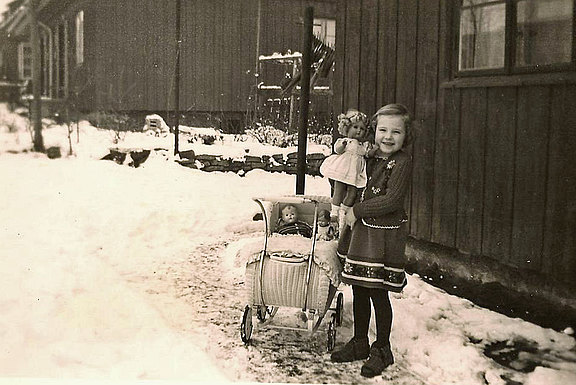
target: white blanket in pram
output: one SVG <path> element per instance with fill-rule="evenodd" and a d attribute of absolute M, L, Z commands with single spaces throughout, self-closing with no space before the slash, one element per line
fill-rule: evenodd
<path fill-rule="evenodd" d="M 306 238 L 299 235 L 285 235 L 273 234 L 268 239 L 267 251 L 268 255 L 291 256 L 307 259 L 310 255 L 312 242 L 310 238 Z M 340 276 L 342 267 L 337 255 L 337 241 L 326 241 L 318 240 L 316 242 L 313 261 L 323 270 L 325 271 L 333 286 L 337 287 L 340 283 Z M 238 253 L 241 260 L 245 260 L 247 264 L 253 263 L 259 260 L 263 246 L 263 240 L 247 243 Z"/>

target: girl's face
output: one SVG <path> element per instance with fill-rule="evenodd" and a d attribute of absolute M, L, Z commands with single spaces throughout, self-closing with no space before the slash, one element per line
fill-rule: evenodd
<path fill-rule="evenodd" d="M 365 136 L 366 132 L 366 127 L 364 123 L 360 121 L 352 123 L 348 130 L 347 136 L 348 138 L 357 139 L 361 139 Z"/>
<path fill-rule="evenodd" d="M 380 155 L 387 157 L 400 150 L 403 146 L 406 135 L 406 129 L 404 121 L 401 116 L 393 115 L 380 115 L 377 119 L 375 134 L 375 145 L 378 146 Z"/>

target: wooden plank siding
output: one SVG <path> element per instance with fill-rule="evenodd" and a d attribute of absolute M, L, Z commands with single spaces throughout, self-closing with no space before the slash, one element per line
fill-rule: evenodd
<path fill-rule="evenodd" d="M 344 96 L 346 93 L 344 78 L 346 70 L 345 63 L 345 56 L 342 54 L 346 48 L 346 36 L 347 26 L 345 18 L 347 3 L 345 0 L 339 0 L 338 7 L 339 11 L 336 18 L 336 36 L 335 49 L 336 59 L 334 64 L 333 91 L 334 89 L 333 108 L 334 116 L 336 116 L 345 109 L 344 102 L 345 104 Z"/>
<path fill-rule="evenodd" d="M 494 257 L 502 262 L 507 262 L 510 257 L 510 241 L 512 233 L 512 208 L 514 189 L 514 179 L 516 118 L 516 89 L 512 87 L 498 87 L 488 89 L 487 102 L 487 116 L 485 152 L 485 182 L 483 216 L 482 254 Z"/>
<path fill-rule="evenodd" d="M 85 13 L 85 52 L 90 61 L 86 63 L 84 73 L 90 72 L 94 87 L 86 105 L 92 109 L 166 112 L 174 109 L 175 27 L 175 2 L 171 0 L 146 1 L 130 0 L 119 2 L 107 0 L 97 2 L 86 0 L 82 4 L 93 11 Z M 191 0 L 182 2 L 181 15 L 182 47 L 181 58 L 180 108 L 184 111 L 204 112 L 216 115 L 227 112 L 245 112 L 249 106 L 249 98 L 255 94 L 256 34 L 258 0 L 245 0 L 239 3 L 222 0 Z M 261 54 L 270 54 L 274 52 L 301 51 L 302 39 L 302 17 L 306 6 L 315 6 L 315 17 L 336 18 L 337 0 L 262 0 Z M 52 8 L 62 13 L 66 7 Z M 67 20 L 72 27 L 74 20 L 72 16 Z M 285 69 L 281 68 L 279 73 L 283 75 Z M 70 59 L 75 52 L 69 51 Z"/>
<path fill-rule="evenodd" d="M 378 35 L 371 32 L 378 28 L 378 0 L 361 0 L 362 6 L 360 14 L 360 22 L 362 26 L 360 38 L 361 40 L 361 46 L 367 48 L 360 51 L 360 62 L 359 81 L 362 86 L 359 90 L 359 97 L 358 106 L 359 110 L 371 115 L 376 110 L 377 92 L 377 66 L 373 64 L 376 63 L 378 56 Z"/>
<path fill-rule="evenodd" d="M 432 210 L 432 232 L 430 240 L 437 243 L 451 247 L 456 247 L 456 235 L 458 211 L 459 153 L 458 149 L 460 141 L 461 89 L 442 89 L 440 94 L 438 111 L 439 117 L 435 135 L 434 178 L 434 190 Z"/>
<path fill-rule="evenodd" d="M 549 74 L 525 75 L 533 84 L 525 83 L 519 75 L 510 76 L 510 81 L 501 83 L 507 76 L 478 78 L 468 78 L 466 82 L 454 81 L 459 2 L 452 0 L 363 0 L 341 1 L 338 32 L 341 38 L 337 47 L 336 101 L 338 107 L 347 108 L 356 102 L 370 114 L 381 105 L 397 101 L 408 106 L 413 115 L 419 137 L 412 148 L 413 166 L 410 206 L 411 236 L 506 264 L 521 270 L 533 270 L 570 283 L 576 271 L 576 197 L 576 113 L 574 106 L 576 87 L 573 80 L 548 82 Z M 374 69 L 365 66 L 375 58 Z M 377 8 L 378 18 L 371 14 Z"/>
<path fill-rule="evenodd" d="M 361 45 L 361 36 L 359 28 L 349 28 L 346 33 L 345 40 L 345 46 L 346 54 L 344 58 L 344 65 L 346 69 L 346 75 L 344 79 L 344 87 L 346 91 L 344 99 L 343 111 L 353 108 L 359 108 L 360 71 L 362 71 L 360 59 Z M 344 12 L 346 25 L 355 26 L 361 25 L 361 0 L 346 1 L 346 8 Z M 351 71 L 348 69 L 355 69 Z"/>
<path fill-rule="evenodd" d="M 576 115 L 574 111 L 574 100 L 576 100 L 576 85 L 560 85 L 552 87 L 550 105 L 550 128 L 547 155 L 546 202 L 542 269 L 552 277 L 568 277 L 573 280 L 576 273 L 576 153 Z"/>
<path fill-rule="evenodd" d="M 382 106 L 396 101 L 396 85 L 397 43 L 397 32 L 398 28 L 397 17 L 397 0 L 379 0 L 379 6 L 378 45 L 378 74 L 378 89 L 377 96 L 379 99 L 376 106 Z"/>
<path fill-rule="evenodd" d="M 411 202 L 412 228 L 412 234 L 416 237 L 424 239 L 430 239 L 433 210 L 432 205 L 434 193 L 434 163 L 435 143 L 436 109 L 438 94 L 438 68 L 439 14 L 439 1 L 425 1 L 419 3 L 418 16 L 416 74 L 414 113 L 415 128 L 417 128 L 417 139 L 413 146 L 413 177 Z"/>
<path fill-rule="evenodd" d="M 460 125 L 459 158 L 458 191 L 456 247 L 463 252 L 478 255 L 481 251 L 484 179 L 485 135 L 486 130 L 487 92 L 485 88 L 471 88 L 462 90 L 461 101 L 462 116 Z"/>
<path fill-rule="evenodd" d="M 550 87 L 544 86 L 538 87 L 522 87 L 518 89 L 518 127 L 516 133 L 516 146 L 514 179 L 513 222 L 511 253 L 512 263 L 518 266 L 537 269 L 541 260 L 542 243 L 545 208 L 545 201 L 548 141 L 550 126 Z"/>
<path fill-rule="evenodd" d="M 395 102 L 404 104 L 414 116 L 415 106 L 416 78 L 417 49 L 418 33 L 417 27 L 418 17 L 418 0 L 402 0 L 398 2 L 398 15 L 397 20 L 398 26 L 397 39 L 396 87 L 396 98 Z"/>

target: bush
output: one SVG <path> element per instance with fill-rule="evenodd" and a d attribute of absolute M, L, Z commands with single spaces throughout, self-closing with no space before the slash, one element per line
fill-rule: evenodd
<path fill-rule="evenodd" d="M 288 136 L 283 130 L 277 129 L 272 126 L 268 125 L 263 125 L 259 123 L 256 123 L 256 127 L 246 130 L 246 134 L 254 138 L 259 142 L 264 144 L 268 144 L 280 147 L 287 147 L 289 140 Z"/>
<path fill-rule="evenodd" d="M 91 125 L 95 127 L 117 131 L 142 131 L 142 125 L 135 122 L 133 118 L 126 114 L 115 112 L 106 112 L 101 111 L 90 113 L 84 118 L 89 121 Z"/>

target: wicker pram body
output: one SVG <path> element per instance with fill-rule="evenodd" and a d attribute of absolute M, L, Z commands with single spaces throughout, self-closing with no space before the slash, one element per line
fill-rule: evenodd
<path fill-rule="evenodd" d="M 264 253 L 263 258 L 262 279 L 258 278 L 260 258 L 246 265 L 245 282 L 247 290 L 248 302 L 257 305 L 264 304 L 268 306 L 293 307 L 302 309 L 306 306 L 310 310 L 314 311 L 319 315 L 324 315 L 329 307 L 336 290 L 326 272 L 316 263 L 312 261 L 308 290 L 306 290 L 309 259 L 297 254 L 289 255 L 280 255 Z"/>
<path fill-rule="evenodd" d="M 300 308 L 303 319 L 307 320 L 307 329 L 311 332 L 316 331 L 328 310 L 334 310 L 328 329 L 329 349 L 334 346 L 335 326 L 340 326 L 342 316 L 343 298 L 342 293 L 338 294 L 336 309 L 330 307 L 337 292 L 341 269 L 336 252 L 337 240 L 317 240 L 318 215 L 321 210 L 330 210 L 330 197 L 308 196 L 295 196 L 254 198 L 261 208 L 266 227 L 264 242 L 247 245 L 243 250 L 246 263 L 245 277 L 246 303 L 241 329 L 242 340 L 248 344 L 252 330 L 252 309 L 256 309 L 256 315 L 260 323 L 283 329 L 302 329 L 269 324 L 279 307 Z M 297 206 L 299 218 L 309 224 L 313 230 L 311 239 L 300 235 L 280 235 L 274 231 L 282 207 L 288 203 Z"/>

